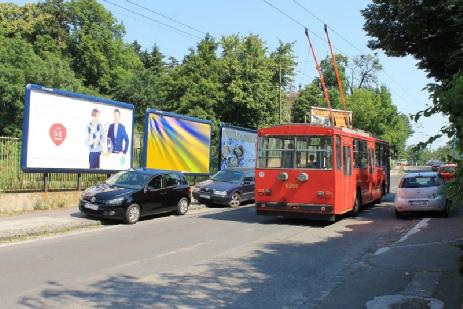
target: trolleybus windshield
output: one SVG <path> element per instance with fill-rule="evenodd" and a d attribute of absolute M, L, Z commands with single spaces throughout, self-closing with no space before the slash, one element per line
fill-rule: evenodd
<path fill-rule="evenodd" d="M 265 136 L 259 138 L 259 153 L 258 168 L 298 168 L 321 169 L 332 169 L 333 165 L 333 161 L 332 136 L 318 136 L 313 135 L 309 136 Z"/>

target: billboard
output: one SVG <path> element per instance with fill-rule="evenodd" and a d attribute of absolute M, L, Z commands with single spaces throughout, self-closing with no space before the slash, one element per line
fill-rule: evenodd
<path fill-rule="evenodd" d="M 147 109 L 145 120 L 144 166 L 148 168 L 180 171 L 187 174 L 206 175 L 210 174 L 211 136 L 211 122 L 206 120 L 150 109 Z"/>
<path fill-rule="evenodd" d="M 27 85 L 26 89 L 21 167 L 26 172 L 70 172 L 77 173 L 94 172 L 109 173 L 130 168 L 132 162 L 134 105 L 70 92 L 36 85 Z"/>
<path fill-rule="evenodd" d="M 219 170 L 231 167 L 254 168 L 256 161 L 256 154 L 257 132 L 258 131 L 250 129 L 233 126 L 221 123 L 220 125 L 219 140 Z"/>
<path fill-rule="evenodd" d="M 311 123 L 316 124 L 330 126 L 329 109 L 320 107 L 312 106 L 310 111 L 311 119 Z M 346 112 L 343 110 L 331 109 L 332 114 L 335 123 L 333 125 L 337 127 L 351 127 L 352 121 L 352 112 L 347 110 L 347 115 L 349 120 L 349 124 L 346 123 Z"/>

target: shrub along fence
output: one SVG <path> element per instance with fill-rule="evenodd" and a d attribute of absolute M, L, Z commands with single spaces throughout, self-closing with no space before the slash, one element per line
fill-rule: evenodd
<path fill-rule="evenodd" d="M 19 138 L 5 137 L 0 137 L 0 192 L 35 192 L 48 190 L 49 191 L 70 191 L 88 187 L 105 180 L 107 177 L 107 174 L 91 173 L 74 174 L 70 173 L 48 173 L 45 178 L 43 173 L 24 173 L 21 168 L 21 146 L 22 142 Z M 141 166 L 142 148 L 142 142 L 143 138 L 142 134 L 136 134 L 134 142 L 133 167 L 136 168 Z M 188 176 L 187 179 L 191 185 L 208 177 L 200 177 Z M 211 167 L 215 167 L 217 164 L 213 162 Z M 214 172 L 217 169 L 213 168 Z"/>
<path fill-rule="evenodd" d="M 24 173 L 21 169 L 21 147 L 22 141 L 17 138 L 5 137 L 0 137 L 0 192 L 24 192 L 45 191 L 45 181 L 47 181 L 48 190 L 52 191 L 75 190 L 93 185 L 106 179 L 107 174 L 89 173 L 78 174 L 66 173 L 48 173 L 46 179 L 43 173 Z M 134 146 L 134 167 L 140 167 L 141 149 L 139 142 L 136 148 Z"/>

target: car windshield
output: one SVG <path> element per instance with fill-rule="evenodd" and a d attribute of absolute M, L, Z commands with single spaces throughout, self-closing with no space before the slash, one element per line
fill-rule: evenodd
<path fill-rule="evenodd" d="M 417 176 L 413 177 L 408 177 L 404 178 L 400 187 L 403 188 L 421 188 L 438 186 L 439 184 L 437 177 L 433 176 Z"/>
<path fill-rule="evenodd" d="M 239 171 L 223 170 L 216 174 L 211 178 L 212 180 L 220 182 L 239 183 L 241 182 L 243 175 L 243 173 Z"/>
<path fill-rule="evenodd" d="M 149 177 L 149 175 L 145 174 L 135 171 L 126 171 L 115 174 L 106 181 L 108 185 L 140 190 L 138 189 L 142 189 L 145 183 Z"/>

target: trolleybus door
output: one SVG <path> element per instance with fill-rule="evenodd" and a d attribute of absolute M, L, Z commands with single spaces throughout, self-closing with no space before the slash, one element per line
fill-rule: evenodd
<path fill-rule="evenodd" d="M 355 193 L 355 187 L 352 186 L 352 157 L 351 152 L 352 150 L 350 146 L 343 146 L 343 183 L 344 183 L 343 190 L 344 210 L 347 210 L 353 207 L 353 202 L 351 199 L 351 192 L 354 191 Z"/>

